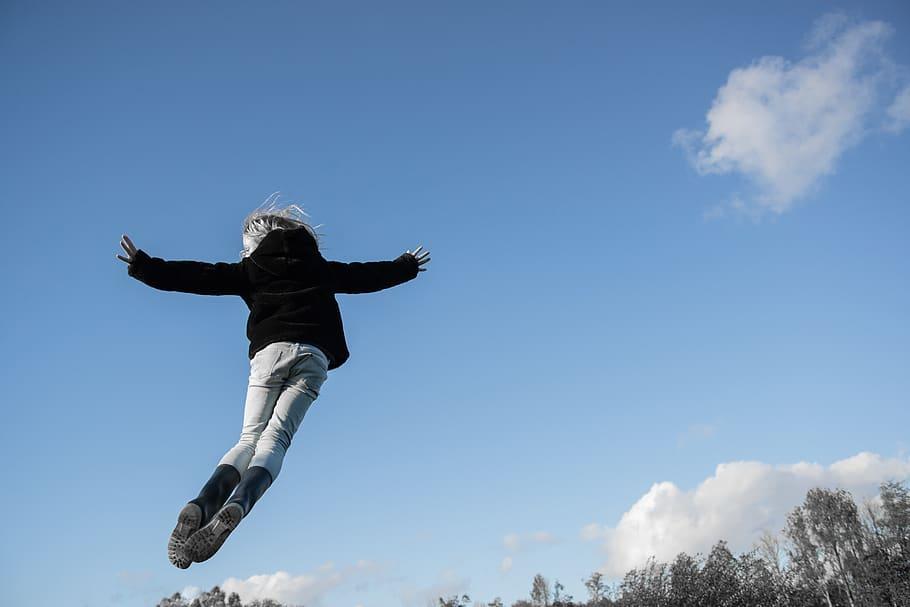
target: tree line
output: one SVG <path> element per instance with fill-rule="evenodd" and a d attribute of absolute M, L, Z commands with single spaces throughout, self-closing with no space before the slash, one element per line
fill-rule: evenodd
<path fill-rule="evenodd" d="M 779 534 L 765 533 L 752 550 L 735 556 L 723 540 L 717 542 L 707 555 L 681 553 L 670 563 L 649 559 L 645 564 L 626 573 L 620 582 L 611 584 L 598 571 L 583 580 L 588 597 L 576 601 L 558 580 L 551 585 L 541 573 L 534 577 L 528 598 L 512 602 L 513 607 L 910 607 L 910 490 L 904 483 L 888 482 L 881 484 L 879 500 L 859 505 L 847 490 L 815 488 L 808 492 L 803 503 L 788 514 L 785 529 Z M 291 607 L 266 599 L 243 604 L 235 592 L 228 597 L 217 587 L 189 602 L 177 594 L 158 603 L 158 607 Z M 489 602 L 471 600 L 468 594 L 437 598 L 429 607 L 506 607 L 499 597 Z"/>

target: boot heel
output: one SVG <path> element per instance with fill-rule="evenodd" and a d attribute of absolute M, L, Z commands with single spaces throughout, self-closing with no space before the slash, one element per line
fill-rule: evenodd
<path fill-rule="evenodd" d="M 181 569 L 186 569 L 191 565 L 192 561 L 184 552 L 185 544 L 187 540 L 200 526 L 202 517 L 202 510 L 198 505 L 191 503 L 187 503 L 183 508 L 178 515 L 178 519 L 177 524 L 172 532 L 168 542 L 168 556 L 171 563 L 175 566 Z"/>
<path fill-rule="evenodd" d="M 205 525 L 193 534 L 187 541 L 184 547 L 184 554 L 194 562 L 202 562 L 212 557 L 224 543 L 229 535 L 239 524 L 244 515 L 242 506 L 236 503 L 228 503 Z"/>

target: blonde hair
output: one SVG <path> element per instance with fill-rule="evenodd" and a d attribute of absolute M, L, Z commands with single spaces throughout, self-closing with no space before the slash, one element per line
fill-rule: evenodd
<path fill-rule="evenodd" d="M 275 229 L 289 229 L 306 228 L 319 247 L 320 237 L 315 230 L 322 225 L 312 227 L 308 221 L 309 215 L 299 206 L 295 204 L 281 206 L 278 202 L 281 192 L 274 192 L 256 209 L 243 220 L 242 227 L 242 235 L 245 243 L 240 253 L 241 259 L 247 257 L 255 250 L 266 235 Z"/>

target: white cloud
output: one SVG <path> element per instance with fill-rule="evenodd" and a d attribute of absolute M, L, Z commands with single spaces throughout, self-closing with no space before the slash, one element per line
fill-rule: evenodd
<path fill-rule="evenodd" d="M 202 589 L 198 587 L 194 586 L 186 586 L 180 593 L 183 598 L 188 601 L 192 601 L 202 593 Z"/>
<path fill-rule="evenodd" d="M 284 603 L 318 603 L 326 592 L 340 585 L 343 577 L 337 572 L 330 573 L 322 572 L 311 574 L 292 575 L 284 571 L 279 571 L 271 574 L 254 575 L 244 580 L 229 578 L 222 584 L 222 588 L 226 593 L 237 592 L 244 602 L 268 598 Z"/>
<path fill-rule="evenodd" d="M 834 172 L 837 160 L 845 150 L 859 142 L 870 128 L 870 122 L 882 109 L 883 90 L 894 83 L 889 77 L 895 66 L 884 53 L 883 44 L 892 31 L 888 24 L 878 21 L 852 23 L 843 15 L 835 14 L 821 18 L 809 38 L 809 54 L 795 63 L 778 56 L 762 57 L 749 66 L 734 69 L 718 92 L 706 117 L 707 131 L 677 130 L 672 141 L 685 150 L 699 174 L 736 173 L 747 178 L 758 189 L 745 209 L 741 198 L 735 197 L 736 204 L 723 204 L 708 211 L 705 216 L 712 219 L 727 214 L 783 213 L 812 191 L 823 177 Z M 904 125 L 903 117 L 908 117 L 901 97 L 895 103 L 892 125 Z"/>
<path fill-rule="evenodd" d="M 268 598 L 284 603 L 295 604 L 317 605 L 321 604 L 325 594 L 341 585 L 379 572 L 383 568 L 373 561 L 361 560 L 353 565 L 340 569 L 330 562 L 321 565 L 314 572 L 296 575 L 283 571 L 267 574 L 255 575 L 243 580 L 231 577 L 224 581 L 220 586 L 225 593 L 237 592 L 244 602 Z"/>
<path fill-rule="evenodd" d="M 889 121 L 886 127 L 890 132 L 898 133 L 905 129 L 910 123 L 910 85 L 909 85 L 899 92 L 892 104 L 888 107 L 887 112 Z"/>
<path fill-rule="evenodd" d="M 717 540 L 726 539 L 734 551 L 748 550 L 764 530 L 778 531 L 783 528 L 787 512 L 801 503 L 807 491 L 816 486 L 848 489 L 857 499 L 874 494 L 882 481 L 910 477 L 910 459 L 884 458 L 876 454 L 863 452 L 827 466 L 802 462 L 789 465 L 774 466 L 759 462 L 732 462 L 718 465 L 713 476 L 706 479 L 693 490 L 682 490 L 670 481 L 657 483 L 624 513 L 615 528 L 593 523 L 581 529 L 581 538 L 603 542 L 608 560 L 600 570 L 609 575 L 620 576 L 630 569 L 640 565 L 651 555 L 668 562 L 682 551 L 692 554 L 699 552 L 706 553 Z"/>

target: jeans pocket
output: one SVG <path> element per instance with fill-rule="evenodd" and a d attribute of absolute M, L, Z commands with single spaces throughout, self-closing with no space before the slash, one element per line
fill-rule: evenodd
<path fill-rule="evenodd" d="M 253 358 L 250 362 L 250 377 L 261 380 L 266 379 L 273 375 L 278 364 L 281 358 L 282 349 L 279 344 L 275 343 L 266 346 L 255 354 Z"/>
<path fill-rule="evenodd" d="M 319 394 L 322 385 L 327 377 L 326 367 L 323 361 L 318 357 L 311 353 L 303 353 L 291 368 L 290 375 L 291 381 L 304 391 L 309 393 L 315 399 Z"/>

